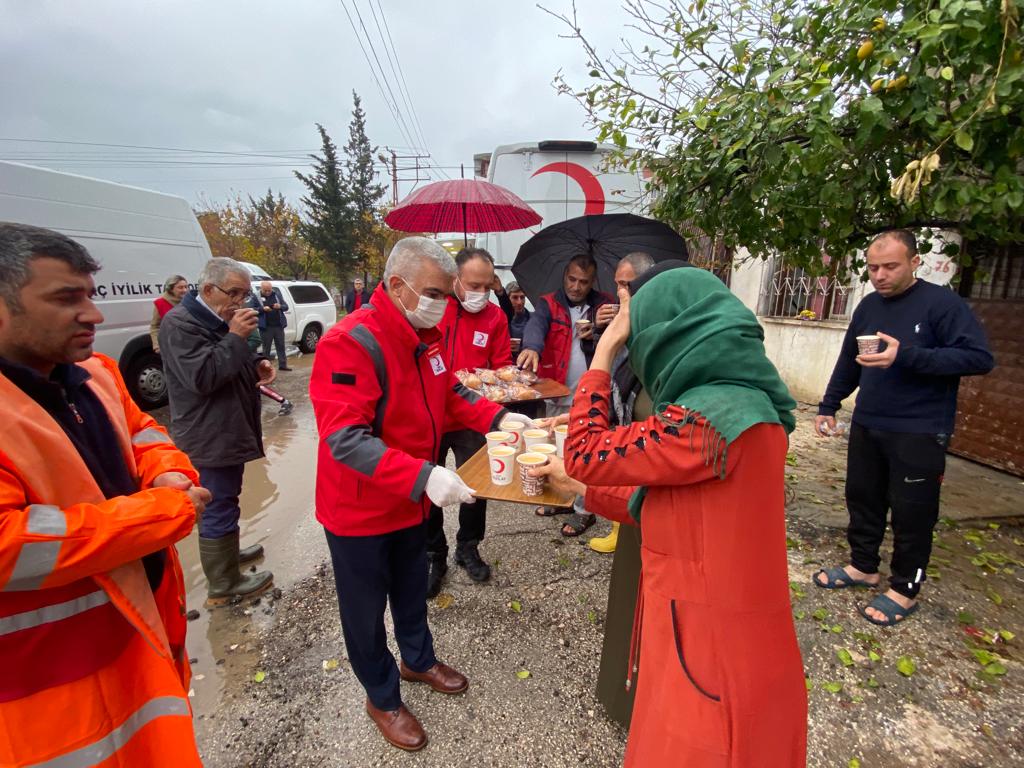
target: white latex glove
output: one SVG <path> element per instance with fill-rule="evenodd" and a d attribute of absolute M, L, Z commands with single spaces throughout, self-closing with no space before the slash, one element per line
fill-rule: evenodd
<path fill-rule="evenodd" d="M 437 466 L 431 472 L 427 481 L 425 491 L 429 499 L 438 507 L 443 507 L 458 503 L 470 503 L 475 501 L 474 490 L 469 488 L 456 473 L 446 468 Z"/>

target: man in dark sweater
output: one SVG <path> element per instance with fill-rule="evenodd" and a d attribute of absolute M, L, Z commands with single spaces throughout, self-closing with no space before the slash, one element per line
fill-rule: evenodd
<path fill-rule="evenodd" d="M 986 374 L 995 366 L 983 330 L 965 302 L 954 291 L 918 280 L 914 273 L 920 262 L 914 236 L 903 229 L 880 234 L 867 249 L 868 275 L 876 291 L 862 299 L 853 315 L 814 425 L 817 437 L 835 434 L 835 414 L 843 400 L 859 387 L 849 440 L 846 493 L 850 521 L 847 538 L 851 548 L 851 565 L 819 570 L 814 577 L 816 585 L 826 588 L 879 585 L 879 549 L 885 533 L 887 514 L 891 509 L 894 540 L 888 592 L 875 597 L 861 612 L 870 622 L 885 626 L 895 625 L 917 610 L 917 595 L 926 575 L 945 464 L 945 452 L 954 426 L 959 380 L 961 376 Z M 859 354 L 857 336 L 877 335 L 886 345 L 876 354 Z"/>

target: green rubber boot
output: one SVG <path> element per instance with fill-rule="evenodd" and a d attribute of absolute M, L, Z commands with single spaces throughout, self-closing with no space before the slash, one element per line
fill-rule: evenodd
<path fill-rule="evenodd" d="M 239 536 L 237 532 L 228 536 L 216 539 L 199 538 L 199 549 L 201 565 L 208 581 L 208 598 L 205 604 L 207 608 L 223 605 L 234 600 L 255 597 L 273 586 L 273 574 L 267 570 L 251 574 L 244 574 L 239 571 Z"/>

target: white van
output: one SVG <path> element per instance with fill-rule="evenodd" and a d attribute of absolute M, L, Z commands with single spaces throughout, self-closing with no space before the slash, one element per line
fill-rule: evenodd
<path fill-rule="evenodd" d="M 612 213 L 642 213 L 644 181 L 641 174 L 618 170 L 610 171 L 605 167 L 609 155 L 617 147 L 586 141 L 542 141 L 498 146 L 493 152 L 474 155 L 475 175 L 510 190 L 530 205 L 544 220 L 533 228 L 507 232 L 476 235 L 475 246 L 487 249 L 495 259 L 496 268 L 504 283 L 511 279 L 510 269 L 522 244 L 544 227 L 582 215 Z"/>
<path fill-rule="evenodd" d="M 96 276 L 97 302 L 106 320 L 97 329 L 95 349 L 117 360 L 130 392 L 143 409 L 162 405 L 166 397 L 160 357 L 152 351 L 149 330 L 154 300 L 161 295 L 164 282 L 171 274 L 181 274 L 193 283 L 211 254 L 203 232 L 188 203 L 182 198 L 143 189 L 10 162 L 0 162 L 0 221 L 28 224 L 56 230 L 84 245 L 103 267 Z"/>

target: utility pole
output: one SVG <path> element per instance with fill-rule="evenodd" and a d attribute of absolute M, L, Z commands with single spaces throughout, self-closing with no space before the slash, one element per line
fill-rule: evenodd
<path fill-rule="evenodd" d="M 392 185 L 392 204 L 397 206 L 399 199 L 399 182 L 413 182 L 417 184 L 425 179 L 420 177 L 420 171 L 424 169 L 420 166 L 419 159 L 429 159 L 431 155 L 398 155 L 395 150 L 385 147 L 386 152 L 390 154 L 390 158 L 382 152 L 378 154 L 377 159 L 386 166 L 390 166 Z M 415 171 L 415 178 L 399 178 L 399 173 L 407 171 Z M 409 161 L 415 161 L 415 166 L 398 166 L 398 160 Z"/>
<path fill-rule="evenodd" d="M 392 167 L 393 193 L 393 204 L 397 206 L 398 200 L 398 195 L 397 156 L 395 151 L 391 149 Z"/>

